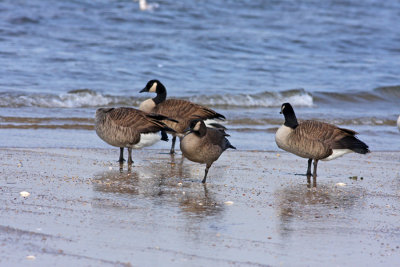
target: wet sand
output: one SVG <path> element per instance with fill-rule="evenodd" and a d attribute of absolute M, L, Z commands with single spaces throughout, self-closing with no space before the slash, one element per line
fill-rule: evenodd
<path fill-rule="evenodd" d="M 320 162 L 317 189 L 307 189 L 305 173 L 308 161 L 283 152 L 227 151 L 210 169 L 207 186 L 201 184 L 204 166 L 182 159 L 180 154 L 173 157 L 156 149 L 134 151 L 134 165 L 130 170 L 125 163 L 121 172 L 117 162 L 119 149 L 23 149 L 1 148 L 0 153 L 0 198 L 1 202 L 0 243 L 0 266 L 26 265 L 31 266 L 90 266 L 268 266 L 374 266 L 378 265 L 395 266 L 400 262 L 400 152 L 375 152 L 366 156 L 351 154 L 331 162 Z M 28 197 L 19 196 L 21 191 L 30 192 Z"/>

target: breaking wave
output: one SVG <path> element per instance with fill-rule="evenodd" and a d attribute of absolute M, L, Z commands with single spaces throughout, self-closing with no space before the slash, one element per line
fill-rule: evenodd
<path fill-rule="evenodd" d="M 385 102 L 400 102 L 400 86 L 389 86 L 387 87 L 380 87 L 370 91 L 350 91 L 342 93 L 330 92 L 316 92 L 310 93 L 303 89 L 296 89 L 277 92 L 269 91 L 253 94 L 227 94 L 201 95 L 179 98 L 192 101 L 196 103 L 212 107 L 237 108 L 278 107 L 285 102 L 289 102 L 295 106 L 301 106 L 310 107 L 318 103 L 328 104 L 345 103 L 349 102 L 354 103 Z M 111 106 L 139 106 L 141 102 L 150 96 L 141 97 L 109 95 L 100 93 L 90 89 L 77 89 L 60 95 L 52 94 L 32 94 L 8 92 L 4 92 L 0 93 L 0 107 L 32 107 L 55 108 L 81 108 Z"/>
<path fill-rule="evenodd" d="M 400 99 L 400 86 L 387 86 L 385 87 L 378 87 L 371 91 L 350 91 L 342 93 L 330 92 L 317 92 L 313 93 L 314 101 L 318 103 L 337 103 L 344 102 L 359 103 L 382 102 L 398 102 Z"/>
<path fill-rule="evenodd" d="M 104 94 L 88 89 L 71 90 L 67 93 L 59 95 L 49 94 L 37 94 L 9 93 L 11 92 L 0 93 L 0 107 L 32 107 L 55 108 L 80 108 L 91 107 L 114 106 L 139 106 L 142 101 L 149 97 L 132 97 L 109 95 Z M 296 89 L 279 92 L 266 92 L 255 94 L 242 94 L 234 95 L 230 94 L 224 95 L 203 95 L 187 97 L 181 97 L 181 99 L 189 100 L 199 104 L 210 106 L 241 107 L 274 107 L 279 106 L 284 102 L 290 102 L 297 106 L 313 106 L 313 98 L 311 94 L 302 89 Z"/>

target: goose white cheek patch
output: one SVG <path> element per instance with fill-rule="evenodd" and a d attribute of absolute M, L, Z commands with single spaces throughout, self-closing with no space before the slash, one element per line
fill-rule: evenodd
<path fill-rule="evenodd" d="M 157 82 L 153 83 L 153 84 L 151 88 L 150 88 L 149 92 L 156 92 L 157 84 Z"/>
<path fill-rule="evenodd" d="M 200 127 L 201 123 L 199 122 L 198 121 L 193 129 L 195 131 L 199 131 L 200 129 Z"/>

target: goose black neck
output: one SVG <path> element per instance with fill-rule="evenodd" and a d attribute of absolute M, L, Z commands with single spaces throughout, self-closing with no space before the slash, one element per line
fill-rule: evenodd
<path fill-rule="evenodd" d="M 284 112 L 285 121 L 284 125 L 293 129 L 294 129 L 298 126 L 298 122 L 295 114 L 293 110 L 292 112 Z"/>
<path fill-rule="evenodd" d="M 167 94 L 165 87 L 160 83 L 157 87 L 157 94 L 155 98 L 153 98 L 153 100 L 155 103 L 157 105 L 161 103 L 166 100 Z"/>
<path fill-rule="evenodd" d="M 205 126 L 204 122 L 201 122 L 200 129 L 194 133 L 200 137 L 202 137 L 206 135 L 207 129 L 206 124 Z"/>

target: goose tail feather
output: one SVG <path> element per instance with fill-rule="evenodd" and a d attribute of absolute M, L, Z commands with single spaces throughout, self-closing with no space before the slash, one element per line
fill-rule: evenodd
<path fill-rule="evenodd" d="M 339 140 L 335 143 L 333 148 L 336 149 L 349 149 L 357 153 L 362 154 L 366 154 L 370 152 L 368 145 L 363 142 L 354 136 L 346 136 Z"/>

